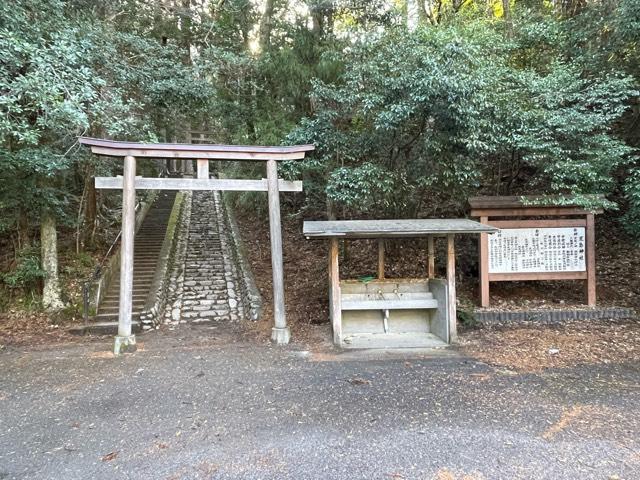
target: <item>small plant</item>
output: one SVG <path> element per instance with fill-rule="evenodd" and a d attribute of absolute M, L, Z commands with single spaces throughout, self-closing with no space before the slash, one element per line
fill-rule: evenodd
<path fill-rule="evenodd" d="M 18 253 L 17 261 L 15 267 L 8 272 L 0 274 L 0 278 L 5 285 L 10 289 L 21 289 L 27 292 L 32 292 L 38 289 L 42 280 L 45 276 L 45 272 L 41 267 L 41 263 L 39 251 L 34 248 L 27 248 Z"/>
<path fill-rule="evenodd" d="M 479 324 L 475 318 L 472 311 L 457 309 L 457 320 L 463 327 L 471 329 L 476 328 Z"/>

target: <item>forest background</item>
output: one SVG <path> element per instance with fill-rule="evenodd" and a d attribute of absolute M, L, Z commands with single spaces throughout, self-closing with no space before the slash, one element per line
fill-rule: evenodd
<path fill-rule="evenodd" d="M 59 310 L 70 304 L 73 290 L 110 245 L 119 227 L 119 194 L 95 191 L 94 176 L 122 174 L 120 162 L 93 157 L 76 143 L 79 135 L 138 141 L 186 142 L 194 132 L 204 132 L 217 143 L 267 145 L 313 143 L 317 151 L 304 162 L 284 166 L 286 177 L 304 179 L 306 193 L 287 208 L 307 216 L 403 218 L 464 215 L 468 197 L 477 194 L 504 195 L 553 194 L 591 208 L 604 207 L 619 220 L 619 228 L 632 238 L 640 239 L 640 166 L 636 152 L 640 139 L 640 2 L 634 0 L 116 0 L 11 0 L 0 5 L 0 309 L 19 307 Z M 220 174 L 258 178 L 263 172 L 228 162 Z M 250 194 L 236 197 L 237 208 L 260 206 Z M 149 160 L 140 167 L 157 175 L 157 164 Z M 58 271 L 77 282 L 58 282 Z"/>

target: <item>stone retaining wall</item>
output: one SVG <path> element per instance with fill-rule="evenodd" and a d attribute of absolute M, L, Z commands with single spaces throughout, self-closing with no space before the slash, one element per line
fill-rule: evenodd
<path fill-rule="evenodd" d="M 167 300 L 165 303 L 165 321 L 171 323 L 179 323 L 182 310 L 182 299 L 184 279 L 185 261 L 190 227 L 193 191 L 185 191 L 183 204 L 182 213 L 176 227 L 176 246 L 169 270 L 169 278 L 167 292 L 166 291 Z"/>
<path fill-rule="evenodd" d="M 620 319 L 634 318 L 635 314 L 631 309 L 614 307 L 610 308 L 606 308 L 563 310 L 542 310 L 520 311 L 478 311 L 474 312 L 473 317 L 476 322 L 486 324 L 509 324 L 523 322 L 544 323 L 548 324 L 564 322 L 574 320 Z"/>
<path fill-rule="evenodd" d="M 252 321 L 256 321 L 261 317 L 263 306 L 263 301 L 257 286 L 247 258 L 246 251 L 231 207 L 227 196 L 222 195 L 222 208 L 224 213 L 223 217 L 227 228 L 229 243 L 229 250 L 232 257 L 232 262 L 237 271 L 236 275 L 238 290 L 243 309 L 244 318 L 248 319 Z"/>

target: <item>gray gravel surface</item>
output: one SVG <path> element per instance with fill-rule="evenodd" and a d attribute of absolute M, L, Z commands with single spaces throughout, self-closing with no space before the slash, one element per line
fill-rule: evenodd
<path fill-rule="evenodd" d="M 224 329 L 187 327 L 173 332 L 155 332 L 138 338 L 144 343 L 142 351 L 119 358 L 109 358 L 110 340 L 26 348 L 5 348 L 0 354 L 0 479 L 393 479 L 640 479 L 640 369 L 638 364 L 602 365 L 524 374 L 486 365 L 454 353 L 413 353 L 394 355 L 325 353 L 321 355 L 303 353 L 300 346 L 275 347 Z"/>

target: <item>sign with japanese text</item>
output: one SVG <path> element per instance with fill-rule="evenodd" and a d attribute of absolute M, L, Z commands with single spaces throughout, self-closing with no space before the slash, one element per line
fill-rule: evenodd
<path fill-rule="evenodd" d="M 502 229 L 497 233 L 489 236 L 488 242 L 489 264 L 489 273 L 523 273 L 546 272 L 581 272 L 586 271 L 585 250 L 585 227 L 570 227 L 568 228 L 526 228 Z"/>

